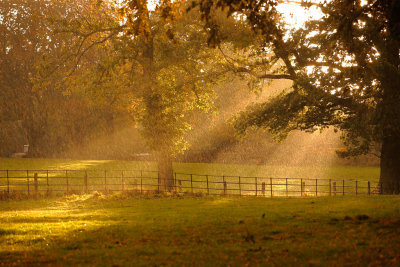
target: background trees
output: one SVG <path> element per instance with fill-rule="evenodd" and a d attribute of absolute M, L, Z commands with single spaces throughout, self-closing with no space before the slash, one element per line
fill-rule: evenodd
<path fill-rule="evenodd" d="M 1 25 L 1 38 L 0 74 L 1 98 L 1 123 L 7 127 L 2 127 L 1 133 L 3 142 L 15 144 L 11 146 L 2 146 L 2 155 L 13 152 L 20 138 L 32 144 L 33 155 L 37 154 L 36 145 L 44 144 L 42 137 L 46 136 L 46 132 L 43 131 L 44 126 L 49 110 L 43 105 L 38 104 L 46 101 L 50 95 L 48 94 L 42 95 L 32 90 L 33 86 L 31 79 L 35 74 L 35 64 L 42 55 L 47 51 L 57 52 L 57 40 L 48 38 L 50 32 L 49 25 L 46 23 L 45 18 L 59 12 L 59 6 L 55 5 L 50 5 L 50 1 L 32 1 L 28 2 L 15 0 L 17 1 L 3 1 L 0 3 Z M 58 98 L 54 96 L 54 102 Z"/>
<path fill-rule="evenodd" d="M 111 129 L 113 124 L 110 119 L 117 110 L 109 107 L 108 103 L 113 102 L 123 89 L 118 86 L 116 91 L 112 90 L 108 91 L 108 95 L 103 94 L 93 86 L 90 91 L 85 91 L 89 86 L 76 76 L 72 79 L 65 64 L 69 63 L 66 58 L 71 57 L 71 53 L 65 53 L 76 44 L 71 36 L 66 34 L 54 34 L 59 29 L 54 21 L 59 21 L 67 17 L 76 21 L 81 14 L 90 12 L 87 6 L 81 7 L 84 2 L 76 1 L 52 1 L 48 0 L 28 1 L 13 0 L 0 2 L 1 22 L 0 26 L 1 42 L 0 73 L 0 89 L 1 98 L 0 118 L 2 126 L 0 133 L 3 144 L 0 148 L 0 152 L 3 157 L 22 149 L 22 144 L 30 144 L 30 156 L 61 156 L 82 145 L 85 141 Z M 102 50 L 92 51 L 89 57 L 81 59 L 80 63 L 88 65 L 93 61 L 100 60 Z M 80 73 L 88 75 L 88 69 L 81 65 Z M 103 82 L 97 89 L 106 87 Z"/>

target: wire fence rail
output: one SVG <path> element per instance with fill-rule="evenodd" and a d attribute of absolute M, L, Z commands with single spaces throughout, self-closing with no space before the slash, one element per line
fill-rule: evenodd
<path fill-rule="evenodd" d="M 114 192 L 134 191 L 138 193 L 159 192 L 166 190 L 166 184 L 170 184 L 169 188 L 176 192 L 198 193 L 212 195 L 262 196 L 266 197 L 285 196 L 316 196 L 363 195 L 381 194 L 381 185 L 375 181 L 340 179 L 283 178 L 269 177 L 250 177 L 183 173 L 175 172 L 173 179 L 168 182 L 160 178 L 159 171 L 139 170 L 21 170 L 0 170 L 0 192 L 10 194 L 14 192 L 21 192 L 28 195 L 41 195 L 86 193 L 101 191 L 109 193 Z"/>

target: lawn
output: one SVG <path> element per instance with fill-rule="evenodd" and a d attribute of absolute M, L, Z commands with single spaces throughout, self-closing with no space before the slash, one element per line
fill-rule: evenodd
<path fill-rule="evenodd" d="M 341 195 L 343 191 L 347 194 L 366 194 L 376 191 L 379 174 L 379 167 L 329 166 L 267 166 L 191 163 L 174 163 L 175 180 L 181 191 L 201 192 L 209 194 L 220 194 L 225 192 L 229 194 L 289 196 L 299 196 L 303 193 L 313 195 L 318 190 L 318 195 L 330 195 L 334 189 Z M 0 162 L 0 191 L 15 191 L 32 192 L 34 187 L 34 176 L 38 176 L 38 189 L 40 193 L 62 194 L 70 192 L 95 191 L 117 191 L 125 189 L 144 190 L 158 190 L 157 167 L 155 162 L 127 161 L 86 160 L 34 159 L 14 159 L 2 158 Z M 227 182 L 226 191 L 223 182 Z M 85 183 L 85 176 L 89 179 Z M 271 180 L 270 178 L 284 178 Z M 304 187 L 299 186 L 304 182 Z M 357 181 L 347 181 L 352 179 Z M 318 181 L 314 179 L 323 179 Z"/>
<path fill-rule="evenodd" d="M 258 177 L 299 178 L 348 179 L 371 180 L 379 180 L 379 167 L 337 166 L 339 165 L 327 166 L 322 166 L 318 165 L 312 166 L 297 166 L 275 165 L 247 165 L 225 164 L 199 163 L 174 163 L 174 172 L 183 173 L 236 176 L 238 175 L 251 177 L 258 176 Z M 7 158 L 0 158 L 0 170 L 75 170 L 142 170 L 146 171 L 153 170 L 157 170 L 157 166 L 156 162 L 136 161 L 97 160 L 75 160 L 55 159 L 25 158 L 21 159 Z"/>
<path fill-rule="evenodd" d="M 251 265 L 290 265 L 381 266 L 398 265 L 400 258 L 400 196 L 317 197 L 295 198 L 216 197 L 172 196 L 135 196 L 95 194 L 48 199 L 0 202 L 0 265 L 62 265 L 66 266 L 85 265 L 118 266 L 128 265 L 141 266 L 182 265 L 190 266 Z"/>

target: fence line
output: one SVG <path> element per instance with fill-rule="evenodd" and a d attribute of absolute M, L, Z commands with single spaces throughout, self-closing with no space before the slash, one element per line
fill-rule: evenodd
<path fill-rule="evenodd" d="M 362 195 L 381 194 L 381 184 L 373 181 L 360 180 L 333 179 L 260 177 L 236 176 L 202 174 L 184 173 L 174 172 L 172 179 L 168 181 L 159 177 L 159 171 L 133 170 L 14 170 L 0 170 L 0 192 L 25 192 L 29 195 L 60 193 L 66 194 L 99 191 L 109 192 L 134 191 L 142 193 L 163 191 L 169 189 L 178 192 L 200 193 L 210 195 L 262 196 L 266 197 L 287 196 L 315 196 Z"/>

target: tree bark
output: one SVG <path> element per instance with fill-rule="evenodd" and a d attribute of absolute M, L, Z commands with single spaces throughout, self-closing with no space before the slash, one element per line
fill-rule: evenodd
<path fill-rule="evenodd" d="M 380 170 L 380 179 L 381 193 L 386 194 L 400 194 L 400 136 L 385 136 L 382 143 L 381 157 Z"/>
<path fill-rule="evenodd" d="M 381 72 L 381 82 L 383 90 L 382 107 L 382 118 L 381 127 L 383 127 L 382 132 L 382 141 L 380 169 L 380 179 L 381 193 L 386 194 L 400 194 L 400 73 L 399 66 L 400 62 L 399 53 L 399 46 L 394 42 L 389 42 L 386 46 L 385 53 L 382 53 L 383 62 Z"/>
<path fill-rule="evenodd" d="M 169 154 L 168 152 L 160 152 L 158 156 L 158 168 L 159 174 L 158 178 L 159 190 L 162 191 L 173 191 L 174 187 L 174 180 L 173 171 L 172 158 Z"/>
<path fill-rule="evenodd" d="M 386 194 L 400 194 L 400 100 L 399 91 L 391 91 L 391 94 L 385 94 L 383 101 L 384 106 L 383 130 L 380 167 L 380 179 L 381 193 Z"/>

